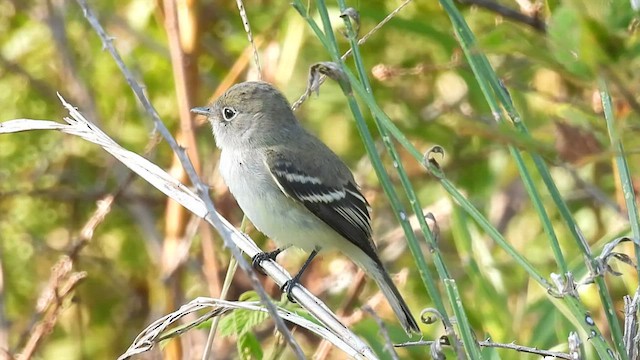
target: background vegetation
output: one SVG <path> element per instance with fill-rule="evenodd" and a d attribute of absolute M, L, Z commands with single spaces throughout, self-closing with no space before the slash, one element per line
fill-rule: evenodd
<path fill-rule="evenodd" d="M 587 358 L 599 358 L 580 313 L 587 310 L 610 348 L 621 350 L 614 323 L 622 320 L 623 296 L 637 291 L 639 274 L 630 266 L 610 260 L 617 277 L 604 266 L 592 285 L 589 266 L 605 244 L 623 235 L 638 238 L 633 181 L 638 181 L 639 68 L 638 13 L 633 1 L 617 0 L 465 1 L 455 3 L 476 38 L 469 39 L 446 1 L 411 1 L 360 47 L 360 59 L 346 61 L 347 67 L 367 69 L 376 103 L 421 154 L 439 144 L 447 156 L 436 158 L 448 182 L 430 175 L 411 150 L 395 142 L 399 160 L 385 150 L 385 138 L 373 130 L 375 145 L 403 208 L 410 214 L 413 204 L 395 164 L 401 163 L 424 211 L 434 215 L 439 228 L 436 252 L 414 216 L 412 224 L 430 272 L 441 276 L 434 284 L 451 317 L 450 289 L 444 286 L 439 260 L 455 283 L 467 318 L 458 327 L 471 329 L 476 338 L 566 352 L 569 333 L 575 330 L 585 344 Z M 218 297 L 230 257 L 218 237 L 149 185 L 133 176 L 100 148 L 76 138 L 51 132 L 29 132 L 0 136 L 0 348 L 9 356 L 34 350 L 35 358 L 56 359 L 116 358 L 148 323 L 198 296 Z M 238 226 L 243 218 L 215 172 L 217 153 L 208 125 L 199 123 L 191 134 L 189 108 L 204 104 L 235 82 L 258 78 L 258 71 L 236 4 L 210 1 L 96 1 L 89 3 L 162 119 L 180 138 L 209 184 L 218 210 Z M 76 2 L 60 0 L 14 1 L 0 2 L 0 120 L 23 118 L 58 120 L 66 114 L 56 95 L 57 91 L 124 147 L 146 156 L 185 182 L 185 178 L 166 143 L 156 143 L 152 123 Z M 416 315 L 439 298 L 428 294 L 391 205 L 372 167 L 344 94 L 335 82 L 329 81 L 297 111 L 298 118 L 349 163 L 374 209 L 374 233 L 390 270 L 406 275 L 396 282 Z M 260 57 L 262 79 L 276 84 L 293 103 L 305 90 L 309 65 L 333 59 L 304 18 L 287 2 L 257 1 L 245 4 Z M 363 281 L 352 264 L 337 254 L 326 254 L 303 278 L 304 285 L 341 315 L 354 314 L 346 321 L 384 358 L 383 341 L 374 318 L 358 309 L 368 302 L 383 319 L 394 343 L 408 341 L 374 286 Z M 149 358 L 200 358 L 207 331 L 197 329 L 153 351 Z M 553 274 L 574 273 L 580 302 L 554 297 L 516 257 L 524 258 L 551 285 Z M 361 37 L 402 4 L 396 0 L 346 3 L 359 11 Z M 254 345 L 232 329 L 227 337 L 215 340 L 215 358 L 260 357 Z M 250 332 L 265 357 L 277 348 L 269 320 Z M 350 47 L 337 3 L 327 7 L 341 54 Z M 294 334 L 310 357 L 318 348 L 320 339 L 299 330 Z M 306 256 L 291 250 L 278 260 L 295 273 Z M 229 298 L 236 299 L 251 288 L 243 273 L 234 278 Z M 370 101 L 357 94 L 369 129 L 377 129 Z M 617 246 L 618 258 L 637 264 L 633 243 Z M 423 325 L 424 338 L 433 341 L 445 333 L 441 324 Z M 484 350 L 485 358 L 527 358 L 511 350 Z M 398 350 L 401 358 L 426 358 L 427 346 Z M 52 284 L 72 289 L 57 309 Z M 550 189 L 539 161 L 546 164 L 559 193 Z M 66 271 L 52 269 L 66 254 L 73 266 Z M 304 4 L 315 21 L 322 23 L 316 4 Z M 113 195 L 113 203 L 101 219 L 94 214 Z M 265 249 L 273 246 L 249 227 L 248 231 Z M 447 183 L 469 200 L 460 207 Z M 486 226 L 500 233 L 512 249 L 506 250 Z M 269 278 L 264 284 L 276 299 L 281 293 Z M 511 97 L 506 99 L 492 81 L 499 78 Z M 590 257 L 580 245 L 580 233 L 594 255 Z M 472 206 L 489 221 L 473 219 Z M 484 67 L 482 53 L 497 75 Z M 335 349 L 324 357 L 342 358 Z M 537 200 L 547 212 L 548 220 L 536 205 Z M 608 94 L 613 108 L 606 108 Z"/>

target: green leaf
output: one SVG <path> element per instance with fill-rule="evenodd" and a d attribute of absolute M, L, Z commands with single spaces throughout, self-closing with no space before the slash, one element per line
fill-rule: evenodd
<path fill-rule="evenodd" d="M 238 309 L 221 319 L 219 328 L 221 336 L 242 335 L 249 332 L 255 327 L 263 323 L 269 317 L 268 313 L 257 311 Z"/>
<path fill-rule="evenodd" d="M 589 62 L 590 56 L 586 56 L 581 50 L 584 50 L 584 43 L 585 31 L 579 14 L 572 8 L 564 5 L 559 7 L 551 17 L 548 28 L 550 46 L 553 51 L 554 58 L 565 67 L 571 73 L 585 79 L 592 77 L 594 69 L 590 65 L 594 64 Z"/>
<path fill-rule="evenodd" d="M 249 332 L 243 334 L 238 337 L 237 346 L 238 353 L 240 358 L 244 360 L 250 360 L 261 359 L 263 358 L 263 354 L 260 343 L 253 333 Z"/>

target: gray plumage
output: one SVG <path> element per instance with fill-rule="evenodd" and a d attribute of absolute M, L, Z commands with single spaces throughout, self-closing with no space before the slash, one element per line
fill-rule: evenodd
<path fill-rule="evenodd" d="M 292 245 L 310 251 L 317 249 L 337 249 L 354 261 L 374 279 L 381 289 L 407 332 L 419 332 L 418 326 L 401 296 L 381 263 L 372 240 L 369 205 L 359 189 L 350 170 L 333 151 L 302 127 L 295 117 L 285 97 L 270 84 L 262 82 L 246 82 L 235 85 L 207 108 L 195 108 L 194 112 L 206 115 L 211 123 L 217 146 L 221 149 L 220 170 L 222 177 L 244 212 L 256 228 L 272 239 L 280 246 Z"/>

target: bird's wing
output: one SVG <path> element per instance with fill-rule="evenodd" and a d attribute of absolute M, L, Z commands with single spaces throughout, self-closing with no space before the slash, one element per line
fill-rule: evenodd
<path fill-rule="evenodd" d="M 370 256 L 377 258 L 375 254 L 375 246 L 371 238 L 370 207 L 366 199 L 361 193 L 355 183 L 349 170 L 341 163 L 339 169 L 327 168 L 324 155 L 333 157 L 335 154 L 322 151 L 311 162 L 295 165 L 289 160 L 292 156 L 285 152 L 272 151 L 267 153 L 265 163 L 270 173 L 282 192 L 290 198 L 302 204 L 312 213 L 345 238 L 353 243 Z M 331 178 L 327 177 L 332 171 Z"/>

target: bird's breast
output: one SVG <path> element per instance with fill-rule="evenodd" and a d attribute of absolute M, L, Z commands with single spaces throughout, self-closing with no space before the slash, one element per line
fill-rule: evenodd
<path fill-rule="evenodd" d="M 220 172 L 230 191 L 245 214 L 257 229 L 281 245 L 293 245 L 309 251 L 318 245 L 322 247 L 326 246 L 327 225 L 315 217 L 303 206 L 285 195 L 277 186 L 270 174 L 262 157 L 259 153 L 242 153 L 225 150 L 221 154 L 220 165 Z"/>

